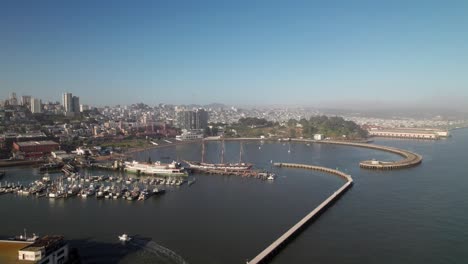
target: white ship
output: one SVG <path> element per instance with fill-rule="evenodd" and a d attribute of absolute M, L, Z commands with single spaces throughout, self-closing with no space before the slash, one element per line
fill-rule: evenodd
<path fill-rule="evenodd" d="M 155 175 L 166 176 L 188 176 L 188 174 L 185 170 L 180 163 L 174 161 L 169 164 L 165 164 L 158 161 L 154 163 L 140 163 L 136 161 L 130 162 L 125 162 L 125 169 L 127 172 L 139 174 Z"/>

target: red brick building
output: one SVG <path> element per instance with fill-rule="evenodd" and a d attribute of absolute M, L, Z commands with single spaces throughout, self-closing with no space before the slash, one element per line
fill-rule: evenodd
<path fill-rule="evenodd" d="M 47 140 L 49 141 L 34 141 L 18 142 L 14 142 L 13 145 L 13 150 L 25 153 L 25 157 L 40 156 L 44 154 L 49 154 L 53 151 L 59 149 L 59 144 L 53 141 Z"/>

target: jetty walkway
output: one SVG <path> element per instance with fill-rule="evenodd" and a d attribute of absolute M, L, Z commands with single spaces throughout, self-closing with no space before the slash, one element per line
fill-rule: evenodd
<path fill-rule="evenodd" d="M 340 171 L 324 167 L 303 164 L 287 163 L 274 163 L 274 166 L 281 167 L 299 168 L 319 171 L 327 173 L 336 175 L 346 180 L 346 183 L 313 210 L 282 235 L 270 245 L 261 252 L 255 257 L 251 260 L 246 263 L 251 264 L 263 263 L 267 261 L 283 246 L 293 237 L 301 231 L 303 227 L 313 219 L 317 217 L 346 191 L 352 186 L 353 180 L 351 176 Z"/>

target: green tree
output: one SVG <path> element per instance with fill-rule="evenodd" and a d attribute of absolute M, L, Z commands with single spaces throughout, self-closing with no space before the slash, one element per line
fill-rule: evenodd
<path fill-rule="evenodd" d="M 292 127 L 289 131 L 289 137 L 294 138 L 296 137 L 296 130 L 293 128 Z"/>

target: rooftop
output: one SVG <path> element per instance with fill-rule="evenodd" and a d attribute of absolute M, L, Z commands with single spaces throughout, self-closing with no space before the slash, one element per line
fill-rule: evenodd
<path fill-rule="evenodd" d="M 5 264 L 29 263 L 34 263 L 30 261 L 22 261 L 18 260 L 18 251 L 27 246 L 31 244 L 31 242 L 17 241 L 10 241 L 0 240 L 0 263 Z"/>
<path fill-rule="evenodd" d="M 55 142 L 50 140 L 45 140 L 47 141 L 32 141 L 20 142 L 16 142 L 17 145 L 21 147 L 31 146 L 42 145 L 59 145 L 59 144 Z"/>
<path fill-rule="evenodd" d="M 28 251 L 37 251 L 43 249 L 44 247 L 47 252 L 49 248 L 55 247 L 62 244 L 64 237 L 62 236 L 45 236 L 38 239 L 33 243 L 21 249 L 21 250 Z"/>

